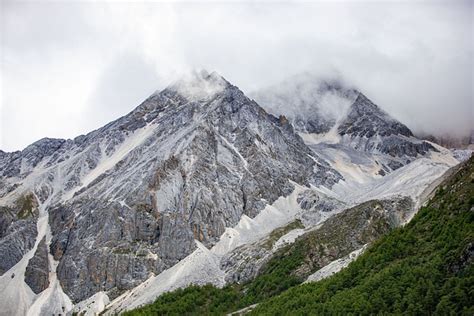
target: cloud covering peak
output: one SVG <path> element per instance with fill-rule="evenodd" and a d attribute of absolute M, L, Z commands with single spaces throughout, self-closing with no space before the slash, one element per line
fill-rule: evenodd
<path fill-rule="evenodd" d="M 263 3 L 247 2 L 236 3 L 152 2 L 26 2 L 2 1 L 0 10 L 1 50 L 0 148 L 4 150 L 18 150 L 44 136 L 66 138 L 90 131 L 130 111 L 154 91 L 162 89 L 192 69 L 214 69 L 247 93 L 274 85 L 296 74 L 307 72 L 329 78 L 335 73 L 345 82 L 356 87 L 377 104 L 415 131 L 459 135 L 468 133 L 472 126 L 473 84 L 473 5 L 471 1 L 422 1 L 370 2 L 364 1 Z"/>

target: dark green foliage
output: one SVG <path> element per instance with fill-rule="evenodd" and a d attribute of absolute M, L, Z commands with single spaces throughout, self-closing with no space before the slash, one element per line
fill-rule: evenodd
<path fill-rule="evenodd" d="M 152 304 L 146 306 L 133 311 L 124 313 L 124 315 L 185 315 L 196 314 L 219 315 L 225 314 L 229 310 L 237 308 L 239 301 L 241 297 L 241 293 L 236 289 L 232 287 L 227 287 L 220 289 L 210 285 L 200 287 L 195 285 L 184 289 L 179 289 L 173 292 L 163 294 Z"/>
<path fill-rule="evenodd" d="M 31 216 L 34 216 L 36 211 L 37 203 L 35 196 L 31 193 L 30 193 L 20 197 L 16 202 L 18 210 L 17 218 L 21 219 L 25 219 Z"/>

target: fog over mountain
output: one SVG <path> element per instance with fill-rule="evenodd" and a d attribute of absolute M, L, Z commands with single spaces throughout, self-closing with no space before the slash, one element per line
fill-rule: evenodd
<path fill-rule="evenodd" d="M 339 81 L 362 92 L 391 115 L 405 124 L 416 133 L 459 136 L 468 135 L 473 124 L 473 5 L 471 1 L 373 2 L 362 1 L 303 3 L 292 1 L 285 3 L 254 2 L 226 3 L 167 2 L 163 3 L 77 2 L 28 2 L 2 1 L 0 11 L 0 149 L 7 151 L 19 150 L 45 136 L 69 138 L 85 133 L 129 112 L 145 98 L 156 90 L 161 90 L 172 81 L 193 69 L 215 70 L 249 95 L 267 89 L 296 76 L 320 77 Z M 285 108 L 279 105 L 283 112 L 300 112 L 299 108 Z M 328 111 L 333 114 L 345 107 L 336 108 L 328 107 Z"/>

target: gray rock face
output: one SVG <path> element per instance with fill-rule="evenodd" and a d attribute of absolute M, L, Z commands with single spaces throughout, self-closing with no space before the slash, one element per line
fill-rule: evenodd
<path fill-rule="evenodd" d="M 24 176 L 30 172 L 44 158 L 50 156 L 60 148 L 65 142 L 65 140 L 61 139 L 44 138 L 24 148 L 24 150 L 11 153 L 6 153 L 0 150 L 0 176 L 10 177 L 17 176 Z"/>
<path fill-rule="evenodd" d="M 345 120 L 338 126 L 338 132 L 342 135 L 349 134 L 355 137 L 357 136 L 370 138 L 377 134 L 381 136 L 398 135 L 402 135 L 408 137 L 413 136 L 412 132 L 404 125 L 393 119 L 361 93 L 358 93 L 357 98 L 351 106 L 348 114 Z"/>
<path fill-rule="evenodd" d="M 338 127 L 339 134 L 343 136 L 346 135 L 352 138 L 363 139 L 353 143 L 357 149 L 373 152 L 378 152 L 389 155 L 393 157 L 415 157 L 419 155 L 423 155 L 430 151 L 437 151 L 431 144 L 414 138 L 413 133 L 403 124 L 392 118 L 361 93 L 359 93 L 357 98 L 351 106 L 347 116 Z"/>
<path fill-rule="evenodd" d="M 36 220 L 37 222 L 37 202 L 33 195 L 27 194 L 22 196 L 10 207 L 0 206 L 0 254 L 0 275 L 2 275 L 17 263 L 34 246 L 37 233 Z"/>
<path fill-rule="evenodd" d="M 45 238 L 43 238 L 38 245 L 37 249 L 32 259 L 28 263 L 25 273 L 25 281 L 30 287 L 34 293 L 38 294 L 44 290 L 49 286 L 49 274 L 50 270 L 48 256 L 48 250 L 45 242 Z"/>
<path fill-rule="evenodd" d="M 2 255 L 0 259 L 0 275 L 2 275 L 17 263 L 31 249 L 32 249 L 35 243 L 35 239 L 37 234 L 36 223 L 32 218 L 27 220 L 19 220 L 10 224 L 0 241 L 0 252 Z"/>
<path fill-rule="evenodd" d="M 254 218 L 266 204 L 292 192 L 294 188 L 290 180 L 302 185 L 331 186 L 343 177 L 306 146 L 285 117 L 274 117 L 217 74 L 202 73 L 189 80 L 182 80 L 151 96 L 129 114 L 95 131 L 71 140 L 42 140 L 17 153 L 0 155 L 2 171 L 0 178 L 10 189 L 1 192 L 7 198 L 31 186 L 41 202 L 48 203 L 49 221 L 53 236 L 50 251 L 58 262 L 57 275 L 63 289 L 74 302 L 81 301 L 99 291 L 107 291 L 112 297 L 177 263 L 195 249 L 195 238 L 210 248 L 228 228 L 237 224 L 243 214 Z"/>

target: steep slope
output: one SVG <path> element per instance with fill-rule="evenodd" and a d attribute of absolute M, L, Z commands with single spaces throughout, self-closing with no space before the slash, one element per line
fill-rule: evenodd
<path fill-rule="evenodd" d="M 416 139 L 407 127 L 384 112 L 359 91 L 357 98 L 351 106 L 347 115 L 340 123 L 337 128 L 338 133 L 343 137 L 342 142 L 348 142 L 352 147 L 366 151 L 387 154 L 393 157 L 413 157 L 426 154 L 429 150 L 436 151 L 434 147 L 427 142 Z"/>
<path fill-rule="evenodd" d="M 351 313 L 361 314 L 384 313 L 406 313 L 423 315 L 472 314 L 474 310 L 472 291 L 474 284 L 473 246 L 474 242 L 474 158 L 470 158 L 457 172 L 441 185 L 433 199 L 416 216 L 407 226 L 396 230 L 380 240 L 363 255 L 342 272 L 324 281 L 295 288 L 260 305 L 251 312 L 255 314 L 293 314 L 324 313 L 340 314 Z"/>
<path fill-rule="evenodd" d="M 331 217 L 317 228 L 302 235 L 292 244 L 282 247 L 271 256 L 264 264 L 259 266 L 257 276 L 250 280 L 242 280 L 226 287 L 219 292 L 215 288 L 207 286 L 199 287 L 190 287 L 183 291 L 179 290 L 159 298 L 154 303 L 131 312 L 130 315 L 138 315 L 175 313 L 202 314 L 224 314 L 263 300 L 278 294 L 302 282 L 313 272 L 320 269 L 335 259 L 346 255 L 372 242 L 392 229 L 400 223 L 400 219 L 411 207 L 409 199 L 396 200 L 370 201 L 344 211 Z M 190 296 L 198 297 L 196 300 L 189 300 Z M 253 261 L 249 257 L 245 260 Z"/>
<path fill-rule="evenodd" d="M 57 314 L 72 310 L 94 312 L 106 308 L 110 314 L 151 302 L 162 293 L 192 284 L 213 284 L 220 287 L 230 282 L 251 280 L 279 249 L 346 209 L 370 200 L 385 199 L 395 200 L 407 198 L 414 205 L 404 217 L 406 222 L 417 209 L 424 193 L 431 183 L 458 161 L 440 147 L 412 156 L 398 156 L 372 148 L 352 146 L 353 142 L 338 142 L 342 138 L 361 138 L 352 130 L 333 143 L 326 136 L 336 131 L 341 122 L 337 111 L 329 111 L 330 119 L 320 116 L 324 111 L 316 111 L 311 124 L 303 123 L 308 116 L 299 116 L 298 120 L 269 114 L 237 88 L 215 73 L 200 72 L 184 78 L 151 96 L 129 114 L 95 131 L 72 140 L 42 139 L 20 152 L 0 154 L 0 248 L 4 254 L 0 260 L 0 306 L 9 314 Z M 334 82 L 325 84 L 317 94 L 341 100 L 347 108 L 362 107 L 356 92 Z M 389 133 L 381 132 L 387 117 L 374 110 L 357 112 L 362 117 L 369 113 L 382 119 L 376 137 L 402 137 L 395 128 Z M 356 118 L 360 128 L 374 129 L 369 120 Z M 326 134 L 307 134 L 318 130 L 319 123 L 330 128 Z M 305 133 L 295 131 L 296 121 L 302 122 Z M 390 161 L 401 161 L 401 166 L 390 168 Z M 319 102 L 320 108 L 331 109 L 325 102 Z M 409 136 L 409 142 L 421 142 Z M 388 174 L 381 176 L 385 165 Z"/>
<path fill-rule="evenodd" d="M 285 115 L 298 132 L 313 134 L 319 134 L 328 132 L 347 111 L 348 107 L 356 100 L 358 92 L 339 79 L 318 77 L 308 73 L 303 73 L 291 77 L 277 84 L 251 93 L 250 96 L 269 112 L 275 115 Z"/>
<path fill-rule="evenodd" d="M 329 111 L 337 119 L 326 134 L 308 134 L 307 126 L 299 134 L 316 155 L 329 163 L 331 167 L 344 177 L 330 188 L 326 186 L 312 186 L 306 189 L 297 186 L 285 203 L 279 203 L 278 199 L 273 205 L 269 205 L 253 220 L 244 216 L 236 226 L 227 229 L 218 242 L 209 253 L 198 251 L 187 257 L 182 263 L 149 280 L 113 301 L 107 307 L 107 314 L 113 314 L 152 302 L 158 296 L 168 291 L 194 284 L 205 284 L 210 283 L 216 286 L 222 286 L 226 284 L 250 282 L 268 262 L 278 249 L 288 243 L 293 243 L 299 236 L 320 225 L 345 208 L 376 199 L 398 199 L 402 197 L 408 197 L 409 204 L 414 203 L 406 212 L 400 221 L 404 223 L 409 221 L 423 201 L 432 183 L 450 167 L 458 163 L 450 152 L 440 147 L 410 157 L 406 155 L 392 157 L 389 153 L 352 146 L 351 136 L 343 136 L 350 141 L 341 142 L 342 136 L 338 134 L 337 128 L 351 108 L 363 107 L 357 101 L 358 91 L 351 90 L 352 94 L 342 97 L 335 94 L 335 99 L 344 111 Z M 315 109 L 312 103 L 302 103 L 310 111 L 293 116 L 291 112 L 282 112 L 288 115 L 288 119 L 281 117 L 280 122 L 290 123 L 298 130 L 298 121 L 313 118 L 328 123 L 317 106 L 324 106 L 328 109 L 332 103 L 317 102 Z M 375 109 L 371 114 L 380 117 L 382 121 L 379 125 L 382 129 L 384 121 L 395 121 L 374 105 Z M 323 89 L 319 89 L 315 95 L 319 98 L 321 94 L 345 89 L 340 84 L 338 89 L 329 88 L 329 84 L 325 83 Z M 388 133 L 382 133 L 386 137 L 398 136 L 398 131 L 393 129 Z M 334 259 L 341 260 L 351 253 L 339 253 Z M 279 102 L 280 109 L 292 109 L 283 102 Z M 221 264 L 204 265 L 217 260 Z M 398 162 L 392 168 L 388 167 L 392 161 Z M 301 97 L 293 93 L 288 99 Z M 173 279 L 173 284 L 168 284 L 169 279 Z M 422 142 L 414 138 L 409 141 Z M 274 108 L 266 108 L 275 113 Z M 400 122 L 393 126 L 403 126 Z M 282 90 L 283 96 L 288 91 Z M 374 140 L 382 136 L 376 135 Z M 331 228 L 337 233 L 338 229 Z"/>
<path fill-rule="evenodd" d="M 29 234 L 26 241 L 12 236 L 20 218 L 10 219 L 10 212 L 2 212 L 3 233 L 2 247 L 19 248 L 18 254 L 8 253 L 0 260 L 5 273 L 13 265 L 26 266 L 18 271 L 20 283 L 27 270 L 28 258 L 20 259 L 31 248 L 33 258 L 44 254 L 32 245 L 44 239 L 42 243 L 51 249 L 50 267 L 57 267 L 57 277 L 64 292 L 76 303 L 100 291 L 107 291 L 109 296 L 113 297 L 174 265 L 196 249 L 196 240 L 208 247 L 215 244 L 228 227 L 236 225 L 243 215 L 253 218 L 268 204 L 272 204 L 281 196 L 287 196 L 295 189 L 294 184 L 331 187 L 342 177 L 307 147 L 283 117 L 279 119 L 267 113 L 238 89 L 217 74 L 199 73 L 177 82 L 161 92 L 154 94 L 129 114 L 89 134 L 70 140 L 42 140 L 17 153 L 1 153 L 2 186 L 0 204 L 11 208 L 23 197 L 32 194 L 45 211 L 40 219 L 47 224 L 36 234 Z M 44 281 L 28 279 L 33 288 L 42 290 Z M 39 223 L 38 216 L 32 216 L 33 222 Z M 36 300 L 29 293 L 28 300 Z M 16 247 L 12 243 L 27 246 Z"/>
<path fill-rule="evenodd" d="M 371 201 L 345 211 L 329 219 L 321 227 L 302 236 L 296 242 L 281 249 L 261 270 L 259 276 L 247 283 L 230 285 L 221 289 L 208 285 L 200 287 L 193 286 L 163 295 L 152 304 L 129 312 L 124 315 L 170 314 L 205 314 L 222 315 L 241 309 L 237 314 L 288 314 L 345 314 L 349 313 L 364 314 L 392 313 L 435 314 L 472 314 L 474 303 L 471 293 L 474 282 L 472 245 L 474 241 L 473 203 L 474 189 L 474 157 L 466 164 L 449 173 L 449 177 L 440 185 L 434 198 L 416 216 L 412 222 L 401 228 L 390 229 L 399 224 L 409 208 L 407 201 Z M 338 257 L 337 250 L 359 258 L 341 272 L 323 281 L 297 286 L 313 270 L 321 271 L 320 279 L 329 276 L 334 264 L 344 264 L 331 259 Z M 386 236 L 370 245 L 370 239 L 374 240 L 391 230 Z M 333 231 L 336 225 L 344 229 Z M 368 248 L 363 255 L 359 255 L 364 248 Z"/>

